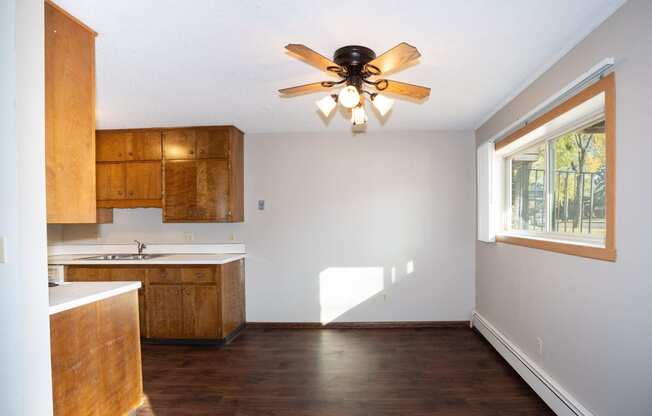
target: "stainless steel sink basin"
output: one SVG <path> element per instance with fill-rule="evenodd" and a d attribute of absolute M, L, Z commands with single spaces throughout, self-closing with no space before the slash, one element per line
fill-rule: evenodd
<path fill-rule="evenodd" d="M 133 260 L 147 260 L 164 256 L 164 254 L 109 254 L 105 255 L 101 255 L 82 258 L 79 260 L 89 260 L 110 261 Z"/>

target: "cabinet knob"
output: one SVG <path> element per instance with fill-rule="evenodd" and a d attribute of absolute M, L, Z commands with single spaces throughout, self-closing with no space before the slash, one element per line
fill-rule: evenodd
<path fill-rule="evenodd" d="M 190 155 L 193 155 L 194 153 L 193 149 L 192 151 L 191 149 L 189 152 Z"/>
<path fill-rule="evenodd" d="M 128 153 L 129 156 L 133 156 L 133 153 L 131 152 Z"/>
<path fill-rule="evenodd" d="M 123 195 L 123 191 L 118 191 L 117 194 L 121 196 Z"/>
<path fill-rule="evenodd" d="M 128 192 L 129 196 L 133 196 L 134 194 L 134 192 L 132 191 L 130 191 Z"/>

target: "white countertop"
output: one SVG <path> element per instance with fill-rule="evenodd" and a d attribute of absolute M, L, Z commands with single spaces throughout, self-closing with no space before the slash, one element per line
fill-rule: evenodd
<path fill-rule="evenodd" d="M 245 254 L 169 254 L 144 260 L 85 260 L 83 258 L 101 255 L 101 254 L 69 254 L 48 256 L 48 263 L 51 265 L 112 265 L 116 266 L 123 265 L 159 265 L 182 264 L 211 264 L 215 265 L 228 263 L 245 258 Z"/>
<path fill-rule="evenodd" d="M 141 287 L 141 282 L 133 281 L 129 282 L 76 282 L 64 283 L 56 287 L 49 288 L 49 314 L 52 315 L 64 311 L 111 297 L 119 295 L 130 291 L 137 290 Z"/>

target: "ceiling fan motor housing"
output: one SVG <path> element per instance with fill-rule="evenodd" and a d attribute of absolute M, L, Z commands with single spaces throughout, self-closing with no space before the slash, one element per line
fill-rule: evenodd
<path fill-rule="evenodd" d="M 361 72 L 365 64 L 366 64 L 376 58 L 375 52 L 369 48 L 357 45 L 349 45 L 337 49 L 334 54 L 334 62 L 339 65 L 346 68 L 351 72 L 352 69 L 355 72 Z"/>

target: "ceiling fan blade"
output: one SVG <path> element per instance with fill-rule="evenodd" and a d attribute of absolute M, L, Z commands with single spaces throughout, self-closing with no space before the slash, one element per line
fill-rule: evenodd
<path fill-rule="evenodd" d="M 376 87 L 379 91 L 401 95 L 407 96 L 416 99 L 420 100 L 425 98 L 429 96 L 431 89 L 427 87 L 410 84 L 391 80 L 380 80 Z"/>
<path fill-rule="evenodd" d="M 406 64 L 419 58 L 421 55 L 416 48 L 404 42 L 402 42 L 393 48 L 387 51 L 373 60 L 367 63 L 366 67 L 375 75 L 383 74 L 401 67 Z M 379 71 L 375 71 L 376 68 Z"/>
<path fill-rule="evenodd" d="M 328 90 L 332 86 L 326 86 L 321 82 L 317 82 L 315 83 L 306 84 L 302 85 L 281 89 L 280 88 L 279 93 L 286 95 L 304 94 L 309 93 L 316 92 L 324 90 Z"/>
<path fill-rule="evenodd" d="M 289 51 L 297 55 L 306 62 L 324 71 L 337 73 L 343 70 L 342 68 L 327 58 L 304 45 L 300 44 L 289 44 L 284 47 Z"/>

